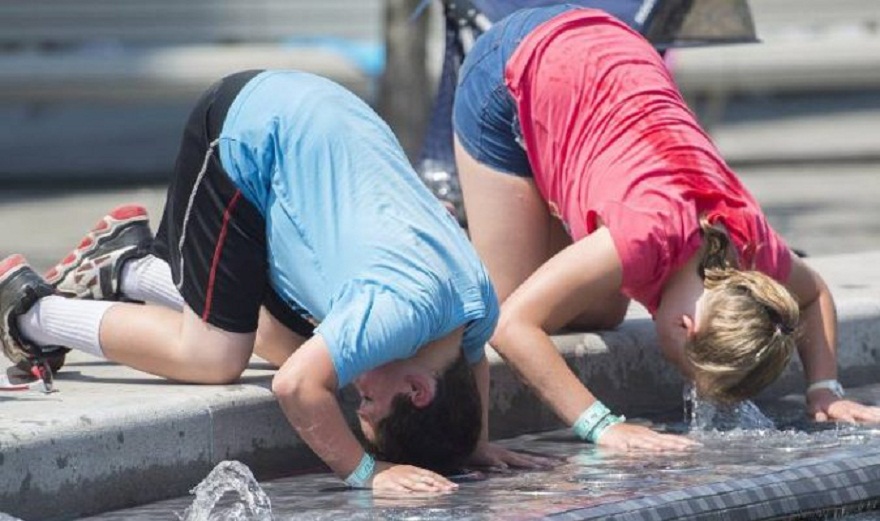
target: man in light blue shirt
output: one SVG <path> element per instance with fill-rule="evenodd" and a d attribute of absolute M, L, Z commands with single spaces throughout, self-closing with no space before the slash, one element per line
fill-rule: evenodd
<path fill-rule="evenodd" d="M 217 144 L 220 161 L 233 183 L 266 220 L 269 284 L 290 307 L 302 309 L 320 324 L 317 329 L 327 343 L 340 387 L 350 382 L 352 378 L 385 362 L 410 357 L 421 346 L 464 325 L 462 348 L 470 364 L 480 360 L 497 318 L 497 303 L 486 273 L 462 230 L 416 177 L 390 129 L 364 102 L 330 80 L 305 73 L 265 71 L 247 83 L 230 107 Z"/>
<path fill-rule="evenodd" d="M 497 320 L 499 306 L 483 265 L 455 220 L 419 181 L 389 128 L 362 100 L 327 79 L 295 71 L 249 71 L 224 78 L 204 94 L 187 123 L 160 227 L 153 240 L 143 207 L 123 205 L 104 217 L 72 253 L 41 279 L 19 255 L 0 262 L 0 316 L 9 317 L 0 327 L 5 354 L 20 364 L 59 369 L 67 348 L 77 349 L 165 377 L 197 383 L 225 383 L 237 380 L 254 352 L 280 367 L 272 387 L 291 425 L 330 468 L 352 486 L 389 490 L 444 491 L 456 486 L 440 474 L 466 462 L 529 465 L 536 461 L 487 443 L 488 366 L 483 351 Z M 336 397 L 336 390 L 352 381 L 363 398 L 357 414 L 368 443 L 383 461 L 364 450 L 345 421 Z"/>

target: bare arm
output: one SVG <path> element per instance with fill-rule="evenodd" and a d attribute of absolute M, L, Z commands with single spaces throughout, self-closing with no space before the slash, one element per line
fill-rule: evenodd
<path fill-rule="evenodd" d="M 470 464 L 488 467 L 503 468 L 510 466 L 528 468 L 539 468 L 552 466 L 556 461 L 549 458 L 537 457 L 512 451 L 500 446 L 489 442 L 489 400 L 490 378 L 490 366 L 487 358 L 483 356 L 482 360 L 472 366 L 481 401 L 482 413 L 482 423 L 480 440 L 469 461 Z"/>
<path fill-rule="evenodd" d="M 786 285 L 799 302 L 801 331 L 798 346 L 798 352 L 804 366 L 805 376 L 809 382 L 837 378 L 836 353 L 837 318 L 833 299 L 827 286 L 819 275 L 800 259 L 793 256 L 791 272 Z"/>
<path fill-rule="evenodd" d="M 543 265 L 517 289 L 503 305 L 501 316 L 492 344 L 511 366 L 554 412 L 569 425 L 575 424 L 577 417 L 597 400 L 569 368 L 553 343 L 548 333 L 563 326 L 579 313 L 587 299 L 603 299 L 618 295 L 622 277 L 622 268 L 609 231 L 604 227 L 566 248 Z M 618 424 L 609 428 L 599 440 L 599 444 L 619 448 L 673 449 L 686 447 L 692 443 L 685 438 L 659 434 L 644 427 L 626 424 Z"/>
<path fill-rule="evenodd" d="M 488 443 L 489 437 L 489 400 L 490 378 L 490 369 L 487 357 L 485 355 L 478 363 L 472 366 L 481 402 L 482 416 L 481 426 L 480 443 Z"/>
<path fill-rule="evenodd" d="M 792 256 L 792 268 L 786 286 L 798 300 L 801 310 L 800 320 L 801 328 L 798 345 L 798 353 L 804 367 L 804 372 L 808 383 L 837 378 L 837 315 L 832 295 L 821 276 L 796 256 Z M 828 389 L 820 389 L 808 393 L 807 398 L 810 413 L 818 420 L 838 420 L 852 422 L 880 422 L 880 407 L 867 407 L 849 400 L 841 400 Z"/>
<path fill-rule="evenodd" d="M 336 398 L 337 378 L 326 343 L 320 335 L 315 335 L 285 361 L 273 380 L 272 388 L 286 417 L 303 441 L 341 478 L 348 476 L 355 470 L 365 453 L 346 421 Z M 398 491 L 441 491 L 455 488 L 453 484 L 438 474 L 412 466 L 377 462 L 375 472 L 367 484 L 376 489 Z M 422 481 L 429 476 L 430 482 Z"/>

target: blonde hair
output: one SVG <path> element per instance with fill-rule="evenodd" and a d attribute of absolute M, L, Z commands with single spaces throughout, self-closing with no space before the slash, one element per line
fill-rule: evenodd
<path fill-rule="evenodd" d="M 685 355 L 695 368 L 695 383 L 701 395 L 724 402 L 740 401 L 752 397 L 776 379 L 788 364 L 795 348 L 799 310 L 797 302 L 782 285 L 761 272 L 740 270 L 731 260 L 731 243 L 726 231 L 710 224 L 703 216 L 700 221 L 703 235 L 703 244 L 700 251 L 699 272 L 708 291 L 703 316 L 703 322 L 685 347 Z"/>

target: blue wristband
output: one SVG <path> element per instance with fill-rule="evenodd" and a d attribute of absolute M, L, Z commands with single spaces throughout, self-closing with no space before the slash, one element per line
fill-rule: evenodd
<path fill-rule="evenodd" d="M 597 400 L 579 416 L 572 428 L 575 434 L 581 439 L 592 443 L 596 443 L 605 430 L 611 426 L 625 421 L 625 417 L 613 415 L 606 406 Z"/>
<path fill-rule="evenodd" d="M 344 479 L 344 482 L 352 488 L 364 488 L 372 476 L 375 470 L 375 458 L 369 453 L 365 451 L 364 455 L 358 465 L 350 475 Z"/>
<path fill-rule="evenodd" d="M 588 440 L 594 443 L 597 443 L 602 434 L 611 426 L 625 421 L 625 416 L 617 416 L 612 414 L 608 414 L 600 421 L 588 435 Z"/>
<path fill-rule="evenodd" d="M 575 434 L 582 440 L 589 441 L 589 436 L 603 418 L 610 414 L 610 410 L 601 402 L 597 400 L 581 414 L 575 422 L 572 428 Z"/>

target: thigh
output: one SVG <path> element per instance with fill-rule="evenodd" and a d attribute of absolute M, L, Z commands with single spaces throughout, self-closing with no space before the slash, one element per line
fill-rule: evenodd
<path fill-rule="evenodd" d="M 313 336 L 317 322 L 300 306 L 290 302 L 286 302 L 272 289 L 268 287 L 259 318 L 255 348 L 255 353 L 262 358 L 278 367 L 282 365 L 287 359 L 300 345 Z"/>
<path fill-rule="evenodd" d="M 277 367 L 281 367 L 284 363 L 311 335 L 304 335 L 293 330 L 276 317 L 264 306 L 260 312 L 259 320 L 254 347 L 255 354 Z"/>
<path fill-rule="evenodd" d="M 478 162 L 456 141 L 456 161 L 462 187 L 470 237 L 479 255 L 487 268 L 500 302 L 504 301 L 524 280 L 549 258 L 549 229 L 552 218 L 532 179 L 499 172 Z"/>
<path fill-rule="evenodd" d="M 108 309 L 101 323 L 100 332 L 101 347 L 108 359 L 153 374 L 180 381 L 195 383 L 228 383 L 237 379 L 246 366 L 253 350 L 254 333 L 233 333 L 214 326 L 204 321 L 186 305 L 181 312 L 158 306 L 124 303 L 118 303 Z"/>
<path fill-rule="evenodd" d="M 567 328 L 585 331 L 592 331 L 614 329 L 623 322 L 631 299 L 616 290 L 614 293 L 606 295 L 594 295 L 584 302 L 580 313 L 566 325 Z"/>
<path fill-rule="evenodd" d="M 182 320 L 179 357 L 189 363 L 191 372 L 195 375 L 202 373 L 212 376 L 223 375 L 222 381 L 231 381 L 238 377 L 245 368 L 253 352 L 255 332 L 230 332 L 203 320 L 201 316 L 188 307 L 184 305 Z M 193 381 L 201 381 L 197 376 Z"/>

